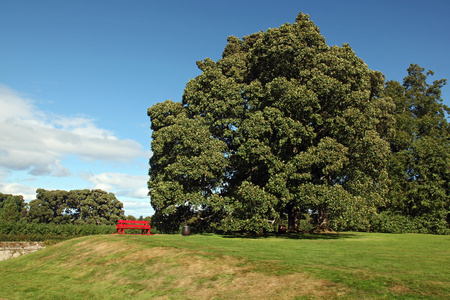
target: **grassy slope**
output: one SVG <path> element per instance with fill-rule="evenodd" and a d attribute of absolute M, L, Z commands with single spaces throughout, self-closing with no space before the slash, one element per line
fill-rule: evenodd
<path fill-rule="evenodd" d="M 337 235 L 300 235 L 289 238 L 274 237 L 257 239 L 196 235 L 185 237 L 177 235 L 133 236 L 117 236 L 113 235 L 85 237 L 67 241 L 19 258 L 1 262 L 0 299 L 121 299 L 126 297 L 136 299 L 214 299 L 308 298 L 381 299 L 450 299 L 450 236 L 416 235 L 410 234 L 400 235 L 353 233 Z"/>

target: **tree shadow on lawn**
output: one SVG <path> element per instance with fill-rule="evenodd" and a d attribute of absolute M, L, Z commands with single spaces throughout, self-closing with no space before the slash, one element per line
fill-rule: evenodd
<path fill-rule="evenodd" d="M 247 238 L 252 239 L 275 238 L 291 239 L 320 240 L 329 240 L 342 239 L 353 238 L 357 235 L 349 233 L 334 233 L 336 232 L 328 233 L 299 233 L 293 232 L 281 234 L 275 233 L 267 233 L 262 235 L 258 235 L 249 233 L 238 233 L 234 232 L 229 234 L 223 234 L 222 237 L 225 238 Z"/>

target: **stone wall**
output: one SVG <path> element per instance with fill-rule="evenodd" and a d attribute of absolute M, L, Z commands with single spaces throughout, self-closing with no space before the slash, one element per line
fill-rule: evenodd
<path fill-rule="evenodd" d="M 41 249 L 45 248 L 45 244 L 42 242 L 0 242 L 0 261 L 6 260 L 7 259 L 21 256 Z"/>

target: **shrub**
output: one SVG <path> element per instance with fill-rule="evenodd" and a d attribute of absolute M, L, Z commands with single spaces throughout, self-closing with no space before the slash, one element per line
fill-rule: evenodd
<path fill-rule="evenodd" d="M 418 217 L 414 218 L 398 214 L 388 211 L 383 211 L 371 219 L 371 230 L 376 232 L 387 233 L 415 233 L 438 234 L 450 234 L 450 230 L 446 221 L 442 219 L 429 217 Z"/>
<path fill-rule="evenodd" d="M 33 241 L 58 240 L 62 240 L 74 237 L 101 234 L 110 234 L 115 232 L 115 225 L 79 225 L 63 224 L 59 225 L 55 224 L 30 223 L 22 222 L 4 222 L 4 221 L 0 223 L 0 240 L 7 241 L 17 240 L 18 241 L 22 240 Z"/>

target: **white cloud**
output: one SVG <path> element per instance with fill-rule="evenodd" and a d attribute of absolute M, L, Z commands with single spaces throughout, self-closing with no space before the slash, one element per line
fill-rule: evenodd
<path fill-rule="evenodd" d="M 18 195 L 22 195 L 26 201 L 30 201 L 36 198 L 36 189 L 37 188 L 28 186 L 15 183 L 8 184 L 2 183 L 0 183 L 0 189 L 1 193 L 6 194 Z"/>
<path fill-rule="evenodd" d="M 149 200 L 136 201 L 134 200 L 125 200 L 121 201 L 124 205 L 126 215 L 132 215 L 136 217 L 142 216 L 146 217 L 147 216 L 152 216 L 154 213 L 154 211 L 150 204 Z"/>
<path fill-rule="evenodd" d="M 133 175 L 118 173 L 103 173 L 94 175 L 90 173 L 86 173 L 82 175 L 84 179 L 92 183 L 96 189 L 102 189 L 108 191 L 114 190 L 117 197 L 118 196 L 142 199 L 148 199 L 148 191 L 147 186 L 148 176 L 142 175 Z"/>
<path fill-rule="evenodd" d="M 4 86 L 0 86 L 0 167 L 9 170 L 29 170 L 30 175 L 50 175 L 58 177 L 72 175 L 71 171 L 60 163 L 68 155 L 74 155 L 80 159 L 88 161 L 129 162 L 146 155 L 139 143 L 133 140 L 120 140 L 109 131 L 96 126 L 93 120 L 85 117 L 72 117 L 53 115 L 40 111 L 30 100 Z"/>

